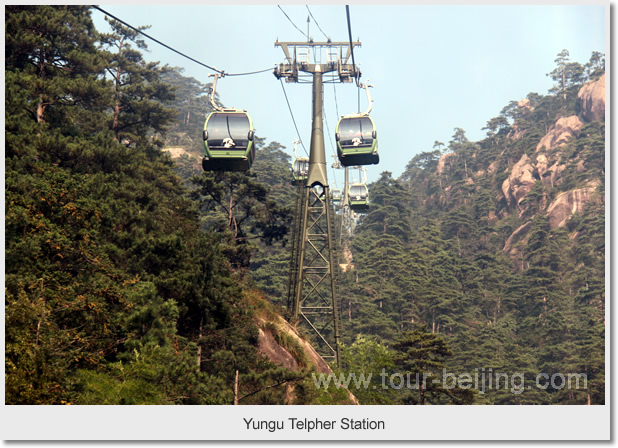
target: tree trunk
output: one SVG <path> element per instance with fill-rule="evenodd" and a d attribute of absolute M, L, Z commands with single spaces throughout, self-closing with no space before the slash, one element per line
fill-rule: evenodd
<path fill-rule="evenodd" d="M 424 405 L 424 398 L 425 400 L 424 391 L 424 376 L 423 378 L 420 382 L 420 386 L 419 391 L 420 389 L 419 401 L 419 405 Z"/>
<path fill-rule="evenodd" d="M 45 123 L 44 115 L 45 109 L 45 102 L 43 96 L 43 94 L 39 94 L 39 101 L 37 106 L 36 117 L 37 123 Z M 45 78 L 45 59 L 46 61 L 44 50 L 41 49 L 39 55 L 38 67 L 39 71 L 39 77 L 42 82 Z"/>
<path fill-rule="evenodd" d="M 202 349 L 200 341 L 203 336 L 203 316 L 200 322 L 198 337 L 199 336 L 198 342 L 197 359 L 197 367 L 196 371 L 198 374 L 201 370 L 201 359 Z"/>
<path fill-rule="evenodd" d="M 122 71 L 122 67 L 118 66 L 114 77 L 115 87 L 115 101 L 113 113 L 112 129 L 113 133 L 113 138 L 115 141 L 119 141 L 118 129 L 119 125 L 119 117 L 121 109 L 120 93 Z M 123 37 L 118 44 L 118 53 L 121 53 L 123 49 L 125 38 Z"/>
<path fill-rule="evenodd" d="M 115 101 L 113 113 L 112 129 L 113 133 L 113 139 L 118 142 L 119 140 L 119 135 L 118 131 L 119 123 L 119 117 L 121 108 L 120 97 L 120 86 L 121 70 L 122 69 L 118 68 L 116 73 L 115 86 Z"/>
<path fill-rule="evenodd" d="M 235 380 L 234 387 L 234 405 L 238 405 L 238 396 L 239 376 L 239 372 L 240 371 L 236 370 Z"/>
<path fill-rule="evenodd" d="M 228 227 L 232 230 L 234 230 L 234 236 L 236 239 L 237 235 L 237 229 L 233 229 L 234 218 L 233 213 L 233 196 L 231 192 L 230 193 L 229 205 L 228 222 Z"/>
<path fill-rule="evenodd" d="M 185 120 L 184 124 L 185 128 L 188 127 L 190 120 L 190 114 L 191 98 L 189 98 L 188 101 L 188 107 L 187 112 L 185 116 Z"/>
<path fill-rule="evenodd" d="M 42 95 L 39 95 L 39 101 L 37 107 L 36 117 L 37 123 L 42 124 L 46 123 L 45 122 L 44 116 L 45 108 L 43 97 Z"/>

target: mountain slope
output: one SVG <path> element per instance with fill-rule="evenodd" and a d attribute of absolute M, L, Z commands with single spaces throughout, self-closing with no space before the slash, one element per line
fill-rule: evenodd
<path fill-rule="evenodd" d="M 479 142 L 468 141 L 464 130 L 457 128 L 444 153 L 439 147 L 445 145 L 436 141 L 435 150 L 414 157 L 398 180 L 388 173 L 369 186 L 372 196 L 371 209 L 360 220 L 350 245 L 354 258 L 354 271 L 343 274 L 342 297 L 344 340 L 351 341 L 357 333 L 377 336 L 390 346 L 403 332 L 420 327 L 445 338 L 454 352 L 447 364 L 453 374 L 487 371 L 520 374 L 532 382 L 540 372 L 550 375 L 585 374 L 588 380 L 585 388 L 571 390 L 559 386 L 518 394 L 505 390 L 492 390 L 476 396 L 479 403 L 602 403 L 604 399 L 604 274 L 605 264 L 604 203 L 605 167 L 604 78 L 593 55 L 590 63 L 580 67 L 583 75 L 545 97 L 532 92 L 524 100 L 512 102 L 487 124 L 487 137 Z"/>

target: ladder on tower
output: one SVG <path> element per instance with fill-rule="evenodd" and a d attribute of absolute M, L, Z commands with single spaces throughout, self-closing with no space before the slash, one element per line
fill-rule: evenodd
<path fill-rule="evenodd" d="M 290 253 L 290 263 L 288 285 L 287 308 L 293 316 L 295 310 L 293 309 L 298 283 L 300 259 L 300 246 L 302 238 L 302 218 L 306 204 L 303 200 L 304 186 L 301 182 L 297 186 L 295 209 L 292 231 L 292 245 Z"/>
<path fill-rule="evenodd" d="M 336 221 L 336 217 L 334 205 L 332 201 L 330 201 L 330 227 L 331 231 L 329 237 L 331 241 L 333 264 L 331 267 L 332 273 L 334 280 L 336 293 L 335 298 L 336 302 L 334 306 L 339 307 L 339 316 L 341 316 L 341 306 L 342 302 L 339 289 L 339 271 L 340 271 L 338 243 Z M 341 336 L 340 318 L 336 318 L 334 321 L 334 325 L 336 326 L 335 333 Z"/>

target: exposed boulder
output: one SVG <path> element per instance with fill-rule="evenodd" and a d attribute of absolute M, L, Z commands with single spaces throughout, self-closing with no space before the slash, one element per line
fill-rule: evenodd
<path fill-rule="evenodd" d="M 324 360 L 307 341 L 300 337 L 296 329 L 281 317 L 277 316 L 274 318 L 272 317 L 268 320 L 258 317 L 256 319 L 259 328 L 258 343 L 258 350 L 272 361 L 295 371 L 302 367 L 313 367 L 318 373 L 328 373 L 332 371 Z"/>
<path fill-rule="evenodd" d="M 548 170 L 549 175 L 545 172 L 544 182 L 549 181 L 548 187 L 553 188 L 560 178 L 561 173 L 565 170 L 566 166 L 565 164 L 561 164 L 557 160 Z"/>
<path fill-rule="evenodd" d="M 518 140 L 524 135 L 526 131 L 518 126 L 515 122 L 511 127 L 511 129 L 507 135 L 507 139 L 508 138 L 514 141 Z M 534 107 L 532 107 L 528 98 L 523 98 L 525 99 L 520 100 L 517 105 L 521 112 L 524 116 L 534 111 Z"/>
<path fill-rule="evenodd" d="M 184 147 L 165 147 L 167 148 L 162 148 L 163 151 L 169 152 L 172 159 L 175 159 L 180 157 L 184 154 L 188 154 L 188 153 Z"/>
<path fill-rule="evenodd" d="M 549 163 L 547 156 L 544 154 L 539 154 L 536 158 L 535 170 L 538 177 L 543 183 L 546 188 L 553 188 L 559 177 L 565 168 L 565 164 L 561 164 L 557 161 L 552 165 L 548 167 Z"/>
<path fill-rule="evenodd" d="M 265 320 L 259 317 L 255 320 L 258 325 L 258 351 L 273 362 L 294 371 L 298 371 L 302 368 L 309 368 L 320 374 L 329 374 L 333 372 L 324 360 L 307 341 L 300 337 L 296 329 L 278 315 L 274 320 Z M 295 386 L 288 386 L 286 392 L 286 404 L 295 404 Z M 347 394 L 347 401 L 341 404 L 360 405 L 357 399 L 348 389 Z M 286 344 L 281 342 L 287 340 Z"/>
<path fill-rule="evenodd" d="M 509 255 L 512 256 L 516 255 L 519 252 L 515 250 L 514 246 L 518 243 L 527 241 L 527 235 L 532 223 L 531 219 L 519 227 L 510 235 L 506 241 L 504 246 L 503 251 Z"/>
<path fill-rule="evenodd" d="M 343 254 L 345 262 L 346 263 L 340 263 L 340 265 L 339 265 L 343 272 L 354 270 L 353 257 L 353 255 L 347 244 L 345 244 L 343 250 Z"/>
<path fill-rule="evenodd" d="M 449 153 L 443 154 L 440 158 L 437 167 L 437 173 L 440 177 L 443 174 L 446 162 L 447 159 L 455 155 L 454 151 Z"/>
<path fill-rule="evenodd" d="M 587 187 L 565 192 L 557 196 L 547 209 L 547 213 L 549 217 L 549 224 L 551 229 L 564 226 L 570 217 L 577 212 L 582 212 L 586 205 L 592 198 L 597 186 L 597 183 L 590 183 Z"/>
<path fill-rule="evenodd" d="M 525 98 L 518 102 L 518 108 L 521 109 L 523 114 L 534 111 L 534 106 L 533 108 L 530 104 L 530 100 L 527 98 Z"/>
<path fill-rule="evenodd" d="M 539 178 L 543 179 L 544 174 L 547 172 L 547 168 L 548 162 L 547 157 L 543 154 L 539 154 L 536 159 L 536 163 L 535 168 Z"/>
<path fill-rule="evenodd" d="M 509 207 L 519 204 L 525 196 L 532 188 L 536 182 L 536 180 L 533 175 L 534 170 L 531 161 L 527 155 L 523 154 L 519 161 L 514 165 L 508 178 L 502 183 L 502 191 Z"/>
<path fill-rule="evenodd" d="M 580 120 L 578 116 L 572 116 L 560 118 L 544 137 L 540 141 L 537 146 L 536 151 L 539 151 L 543 149 L 550 150 L 567 143 L 570 139 L 579 135 L 579 132 L 583 125 L 582 121 Z"/>
<path fill-rule="evenodd" d="M 516 141 L 520 139 L 525 133 L 526 131 L 517 125 L 517 123 L 514 123 L 511 127 L 511 129 L 507 135 L 507 138 L 511 139 L 512 141 Z"/>
<path fill-rule="evenodd" d="M 602 75 L 597 81 L 591 82 L 583 86 L 578 93 L 578 100 L 580 101 L 581 109 L 581 115 L 586 122 L 597 121 L 604 121 L 605 117 L 605 75 Z"/>
<path fill-rule="evenodd" d="M 487 169 L 487 173 L 491 174 L 495 172 L 496 171 L 498 166 L 498 162 L 496 161 L 492 161 L 494 162 L 491 162 Z"/>
<path fill-rule="evenodd" d="M 289 369 L 295 371 L 299 371 L 299 363 L 291 353 L 276 342 L 274 335 L 270 332 L 266 332 L 261 328 L 259 328 L 258 341 L 258 348 L 260 352 L 272 361 Z"/>

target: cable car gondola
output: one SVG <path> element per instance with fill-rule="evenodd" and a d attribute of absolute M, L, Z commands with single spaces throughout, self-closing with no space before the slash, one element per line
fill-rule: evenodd
<path fill-rule="evenodd" d="M 298 141 L 294 141 L 294 157 L 295 159 L 292 166 L 292 185 L 304 185 L 308 177 L 309 165 L 309 158 L 305 157 L 297 157 L 297 146 L 300 141 L 296 140 Z"/>
<path fill-rule="evenodd" d="M 333 203 L 337 204 L 341 202 L 342 198 L 342 194 L 341 190 L 337 189 L 333 189 L 332 192 L 332 199 Z"/>
<path fill-rule="evenodd" d="M 204 125 L 203 134 L 205 152 L 202 164 L 204 171 L 247 171 L 251 166 L 255 157 L 254 130 L 252 120 L 245 110 L 233 108 L 223 108 L 216 105 L 214 99 L 217 78 L 221 75 L 216 74 L 211 97 L 211 102 L 216 110 L 208 115 Z"/>
<path fill-rule="evenodd" d="M 308 177 L 309 159 L 304 157 L 300 157 L 295 160 L 293 164 L 292 179 L 292 184 L 297 185 L 301 184 L 304 185 Z"/>
<path fill-rule="evenodd" d="M 369 195 L 367 186 L 363 183 L 356 183 L 350 185 L 348 193 L 348 199 L 350 207 L 353 211 L 358 212 L 363 212 L 368 210 L 369 206 Z"/>
<path fill-rule="evenodd" d="M 335 137 L 337 142 L 337 152 L 340 163 L 344 166 L 366 165 L 379 164 L 377 133 L 375 123 L 369 115 L 372 107 L 372 102 L 368 89 L 369 85 L 363 84 L 367 92 L 369 107 L 367 111 L 361 114 L 355 114 L 344 116 L 340 119 L 337 125 Z"/>
<path fill-rule="evenodd" d="M 348 116 L 340 119 L 336 129 L 337 150 L 339 159 L 343 166 L 368 165 L 379 163 L 379 159 L 377 141 L 377 135 L 374 122 L 369 116 Z"/>
<path fill-rule="evenodd" d="M 204 126 L 205 155 L 203 159 L 203 170 L 208 171 L 247 171 L 251 166 L 255 157 L 255 148 L 253 140 L 254 131 L 251 119 L 247 112 L 225 109 L 223 112 L 214 112 L 209 115 Z"/>

